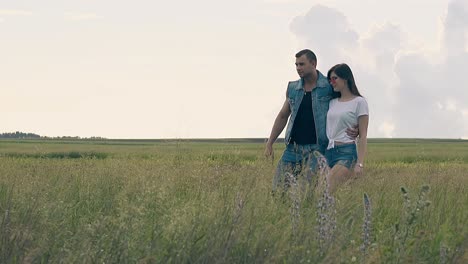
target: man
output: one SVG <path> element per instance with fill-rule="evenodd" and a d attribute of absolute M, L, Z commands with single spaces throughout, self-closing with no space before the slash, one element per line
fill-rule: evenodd
<path fill-rule="evenodd" d="M 326 118 L 330 100 L 338 95 L 333 90 L 327 78 L 316 69 L 317 63 L 317 59 L 315 54 L 310 50 L 306 49 L 296 53 L 296 69 L 301 79 L 295 81 L 289 82 L 286 93 L 286 99 L 279 113 L 276 118 L 269 138 L 266 145 L 265 155 L 274 159 L 273 144 L 281 133 L 288 122 L 285 138 L 286 148 L 278 165 L 273 181 L 273 191 L 275 191 L 278 185 L 283 184 L 286 189 L 289 184 L 289 179 L 285 176 L 288 171 L 297 178 L 298 174 L 304 169 L 306 169 L 307 177 L 310 181 L 310 173 L 315 171 L 317 165 L 316 160 L 312 155 L 313 151 L 318 151 L 323 154 L 328 144 L 328 139 L 326 133 Z M 348 133 L 354 139 L 357 135 L 356 131 L 349 130 Z"/>

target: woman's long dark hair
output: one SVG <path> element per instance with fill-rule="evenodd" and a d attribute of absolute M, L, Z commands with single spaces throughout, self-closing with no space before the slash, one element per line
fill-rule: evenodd
<path fill-rule="evenodd" d="M 362 96 L 359 92 L 355 82 L 353 74 L 350 68 L 347 64 L 343 63 L 342 64 L 338 64 L 334 66 L 328 71 L 327 76 L 327 77 L 330 82 L 331 77 L 331 73 L 334 72 L 338 77 L 347 81 L 348 87 L 350 89 L 351 93 L 357 96 Z"/>

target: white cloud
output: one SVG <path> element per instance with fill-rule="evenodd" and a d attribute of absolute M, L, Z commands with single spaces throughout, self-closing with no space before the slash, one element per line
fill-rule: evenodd
<path fill-rule="evenodd" d="M 379 130 L 383 135 L 383 136 L 388 138 L 392 138 L 394 133 L 395 127 L 395 125 L 391 122 L 385 121 L 379 126 Z"/>
<path fill-rule="evenodd" d="M 468 109 L 464 109 L 463 111 L 462 109 L 462 115 L 466 118 L 468 118 Z"/>
<path fill-rule="evenodd" d="M 459 138 L 467 132 L 464 124 L 466 119 L 457 109 L 464 104 L 467 106 L 468 99 L 466 93 L 461 92 L 459 88 L 460 84 L 455 78 L 457 73 L 447 69 L 450 69 L 454 67 L 453 61 L 449 60 L 438 64 L 432 64 L 424 58 L 424 54 L 415 54 L 411 55 L 403 56 L 396 62 L 396 71 L 401 83 L 398 89 L 398 103 L 393 111 L 395 113 L 396 127 L 396 137 L 450 137 Z M 468 67 L 468 61 L 466 61 L 464 68 Z"/>
<path fill-rule="evenodd" d="M 348 18 L 340 11 L 322 6 L 315 6 L 304 16 L 296 17 L 291 24 L 291 30 L 304 45 L 316 52 L 320 69 L 325 72 L 329 69 L 320 67 L 320 61 L 330 62 L 329 66 L 342 62 L 348 63 L 353 70 L 360 91 L 367 98 L 372 116 L 369 126 L 369 137 L 451 137 L 458 138 L 468 133 L 468 123 L 467 119 L 468 99 L 465 72 L 468 67 L 468 53 L 465 48 L 468 25 L 468 0 L 455 0 L 450 3 L 442 28 L 441 45 L 435 46 L 431 43 L 429 48 L 414 49 L 414 39 L 404 31 L 403 26 L 388 23 L 376 27 L 365 33 L 358 32 L 351 28 Z"/>
<path fill-rule="evenodd" d="M 261 2 L 268 3 L 294 3 L 301 2 L 304 0 L 264 0 Z"/>
<path fill-rule="evenodd" d="M 369 136 L 378 137 L 392 137 L 395 131 L 394 123 L 387 120 L 394 120 L 392 110 L 397 102 L 397 95 L 395 91 L 399 81 L 394 71 L 395 58 L 405 41 L 405 37 L 401 30 L 398 26 L 388 23 L 373 28 L 368 32 L 361 35 L 351 27 L 347 17 L 336 9 L 320 6 L 313 6 L 305 16 L 296 17 L 290 25 L 291 31 L 303 42 L 305 47 L 312 49 L 318 57 L 318 68 L 325 74 L 332 65 L 346 61 L 353 70 L 359 90 L 365 96 L 368 101 L 372 117 L 369 129 Z"/>
<path fill-rule="evenodd" d="M 28 16 L 32 15 L 32 12 L 23 10 L 7 9 L 0 9 L 0 15 L 11 16 Z"/>
<path fill-rule="evenodd" d="M 391 23 L 387 23 L 387 24 L 380 26 L 375 27 L 370 34 L 368 38 L 362 39 L 362 44 L 364 48 L 372 53 L 374 60 L 374 64 L 376 68 L 381 70 L 383 69 L 392 70 L 391 68 L 394 64 L 397 53 L 403 48 L 406 38 L 403 33 L 400 27 Z"/>
<path fill-rule="evenodd" d="M 465 53 L 466 51 L 465 47 L 466 43 L 466 35 L 468 27 L 468 1 L 464 0 L 454 0 L 449 3 L 446 17 L 444 23 L 445 28 L 444 33 L 444 42 L 446 50 L 448 56 L 456 56 L 461 53 Z"/>
<path fill-rule="evenodd" d="M 81 21 L 96 20 L 103 18 L 103 17 L 98 15 L 94 13 L 66 13 L 65 16 L 66 19 L 77 21 Z"/>
<path fill-rule="evenodd" d="M 342 62 L 343 58 L 348 58 L 349 52 L 357 47 L 359 35 L 351 28 L 346 17 L 342 13 L 335 9 L 320 5 L 316 5 L 309 10 L 304 16 L 299 16 L 293 19 L 290 25 L 290 29 L 298 38 L 302 43 L 303 46 L 312 49 L 316 54 L 318 58 L 318 64 L 327 67 L 332 66 L 332 63 Z M 341 58 L 341 60 L 336 60 Z"/>
<path fill-rule="evenodd" d="M 452 99 L 447 99 L 446 102 L 446 110 L 449 111 L 456 112 L 457 110 L 457 105 L 456 101 L 455 101 Z"/>
<path fill-rule="evenodd" d="M 457 101 L 451 98 L 447 98 L 445 101 L 445 104 L 442 104 L 442 103 L 438 101 L 435 103 L 436 107 L 437 110 L 442 111 L 447 111 L 456 112 L 458 111 L 457 106 Z M 462 113 L 463 115 L 463 111 L 461 111 Z"/>

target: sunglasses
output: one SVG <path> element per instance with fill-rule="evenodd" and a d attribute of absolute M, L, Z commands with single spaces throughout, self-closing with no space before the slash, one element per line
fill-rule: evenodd
<path fill-rule="evenodd" d="M 331 76 L 329 81 L 333 83 L 340 77 L 335 76 Z"/>

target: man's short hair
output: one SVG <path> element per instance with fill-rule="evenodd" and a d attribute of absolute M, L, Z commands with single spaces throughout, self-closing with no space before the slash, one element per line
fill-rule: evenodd
<path fill-rule="evenodd" d="M 310 62 L 317 62 L 317 60 L 316 55 L 312 51 L 308 49 L 305 49 L 300 51 L 294 56 L 297 58 L 302 57 L 300 56 L 306 55 L 306 56 Z"/>

